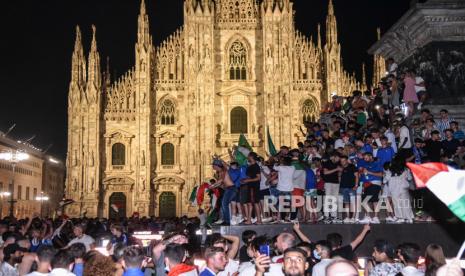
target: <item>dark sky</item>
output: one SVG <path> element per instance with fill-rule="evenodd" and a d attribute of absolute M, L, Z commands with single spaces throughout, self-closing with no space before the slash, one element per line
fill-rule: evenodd
<path fill-rule="evenodd" d="M 112 75 L 120 76 L 134 64 L 134 44 L 136 39 L 137 19 L 140 4 L 139 0 L 28 0 L 15 0 L 2 2 L 2 14 L 0 18 L 0 33 L 2 37 L 0 45 L 0 94 L 0 130 L 5 132 L 13 123 L 18 124 L 10 135 L 18 139 L 25 139 L 33 135 L 37 135 L 33 142 L 37 147 L 46 148 L 49 144 L 53 144 L 49 152 L 63 158 L 66 154 L 67 118 L 67 96 L 70 77 L 70 66 L 75 34 L 75 24 L 81 25 L 86 56 L 90 47 L 91 31 L 91 23 L 97 26 L 97 41 L 102 61 L 109 55 Z M 382 31 L 386 31 L 409 7 L 409 0 L 333 0 L 338 23 L 339 39 L 341 43 L 344 66 L 349 72 L 356 71 L 357 77 L 361 78 L 361 63 L 365 61 L 369 73 L 371 73 L 372 59 L 365 51 L 376 41 L 376 27 L 380 26 Z M 155 46 L 183 24 L 183 0 L 146 0 L 150 23 Z M 324 22 L 327 11 L 327 0 L 294 0 L 296 26 L 303 34 L 316 36 L 317 25 L 320 21 L 324 32 Z"/>

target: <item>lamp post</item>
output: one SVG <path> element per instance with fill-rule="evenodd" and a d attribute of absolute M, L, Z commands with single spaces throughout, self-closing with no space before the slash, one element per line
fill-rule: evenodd
<path fill-rule="evenodd" d="M 10 197 L 11 193 L 7 191 L 3 192 L 5 191 L 0 191 L 0 218 L 3 218 L 3 199 L 9 197 Z"/>
<path fill-rule="evenodd" d="M 10 151 L 2 152 L 0 154 L 0 159 L 8 161 L 11 164 L 12 168 L 12 179 L 11 183 L 13 187 L 14 191 L 15 170 L 17 164 L 21 161 L 25 160 L 29 158 L 29 155 L 19 150 L 14 151 L 12 150 L 8 150 Z M 13 191 L 11 191 L 10 192 L 10 197 L 9 204 L 10 202 L 9 216 L 12 218 L 14 214 L 14 205 L 16 202 L 13 198 Z"/>
<path fill-rule="evenodd" d="M 44 201 L 48 201 L 49 199 L 49 197 L 43 194 L 45 193 L 41 192 L 40 196 L 37 196 L 35 199 L 35 200 L 40 201 L 40 212 L 42 218 L 43 216 L 43 203 Z"/>

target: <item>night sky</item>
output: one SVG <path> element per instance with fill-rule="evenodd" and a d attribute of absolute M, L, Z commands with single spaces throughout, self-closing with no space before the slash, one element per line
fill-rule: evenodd
<path fill-rule="evenodd" d="M 75 25 L 80 24 L 86 56 L 90 47 L 91 33 L 91 23 L 97 26 L 97 42 L 102 61 L 110 57 L 111 72 L 113 78 L 120 76 L 134 64 L 134 47 L 137 31 L 137 18 L 140 0 L 50 0 L 33 1 L 16 0 L 2 2 L 2 15 L 0 19 L 0 33 L 2 37 L 0 45 L 0 94 L 0 131 L 5 132 L 12 124 L 17 123 L 17 127 L 9 134 L 16 139 L 26 139 L 35 134 L 36 138 L 31 142 L 38 147 L 44 148 L 53 143 L 49 152 L 62 158 L 66 156 L 67 134 L 67 96 L 70 77 L 70 67 L 75 35 Z M 376 27 L 381 27 L 382 32 L 386 31 L 408 10 L 410 1 L 404 0 L 333 0 L 338 23 L 339 40 L 342 45 L 342 55 L 345 69 L 351 72 L 355 71 L 361 81 L 361 63 L 365 62 L 371 80 L 372 57 L 365 52 L 376 41 Z M 145 0 L 155 46 L 183 24 L 183 0 Z M 296 26 L 303 34 L 316 36 L 317 24 L 322 22 L 323 38 L 325 17 L 327 13 L 327 0 L 294 0 Z"/>

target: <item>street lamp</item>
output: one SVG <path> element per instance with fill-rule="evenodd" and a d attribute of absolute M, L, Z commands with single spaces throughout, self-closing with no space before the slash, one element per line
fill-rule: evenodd
<path fill-rule="evenodd" d="M 0 194 L 0 218 L 3 218 L 3 199 L 9 197 L 10 197 L 11 193 L 6 191 L 6 192 L 1 191 Z"/>
<path fill-rule="evenodd" d="M 48 201 L 49 199 L 49 197 L 45 195 L 44 194 L 42 191 L 40 196 L 36 196 L 35 200 L 40 201 L 40 213 L 42 218 L 43 216 L 43 206 L 42 206 L 44 201 Z"/>
<path fill-rule="evenodd" d="M 14 190 L 15 171 L 16 165 L 21 161 L 25 160 L 29 158 L 28 154 L 24 152 L 19 150 L 14 151 L 12 150 L 8 150 L 10 151 L 1 152 L 0 155 L 0 159 L 8 161 L 11 164 L 12 168 L 12 179 L 11 183 Z M 9 204 L 10 202 L 9 216 L 12 218 L 14 214 L 14 203 L 16 202 L 13 198 L 13 191 L 11 191 L 10 193 L 10 197 Z"/>

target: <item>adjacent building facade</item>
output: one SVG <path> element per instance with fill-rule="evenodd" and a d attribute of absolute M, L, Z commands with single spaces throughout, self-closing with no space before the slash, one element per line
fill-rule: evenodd
<path fill-rule="evenodd" d="M 0 217 L 8 216 L 10 212 L 11 199 L 14 201 L 13 215 L 17 218 L 31 217 L 32 213 L 40 213 L 45 216 L 52 215 L 58 206 L 63 197 L 64 192 L 65 174 L 65 167 L 63 162 L 49 155 L 45 155 L 40 151 L 28 145 L 6 137 L 0 134 L 0 152 L 15 152 L 19 150 L 29 155 L 28 159 L 18 162 L 13 171 L 13 164 L 8 161 L 0 159 Z M 39 196 L 46 196 L 50 199 L 41 202 L 36 199 Z M 9 192 L 11 196 L 5 194 Z"/>
<path fill-rule="evenodd" d="M 81 42 L 81 32 L 77 26 L 75 47 L 72 57 L 72 76 L 69 91 L 68 142 L 66 194 L 77 202 L 69 206 L 67 213 L 72 216 L 126 216 L 138 211 L 141 216 L 152 215 L 168 217 L 194 213 L 195 209 L 189 208 L 188 197 L 193 187 L 212 175 L 211 162 L 212 155 L 227 156 L 227 152 L 237 141 L 240 134 L 244 133 L 252 146 L 259 154 L 265 154 L 266 145 L 265 132 L 268 127 L 276 145 L 294 145 L 303 138 L 299 128 L 305 122 L 318 118 L 322 106 L 328 102 L 332 93 L 345 96 L 362 87 L 342 67 L 341 53 L 333 4 L 329 0 L 325 42 L 323 46 L 318 25 L 318 38 L 308 38 L 294 28 L 293 5 L 289 0 L 265 0 L 260 3 L 254 0 L 184 0 L 184 25 L 157 47 L 153 45 L 145 3 L 141 3 L 135 49 L 135 65 L 116 81 L 111 81 L 109 70 L 102 70 L 94 26 L 90 52 L 85 56 Z"/>

